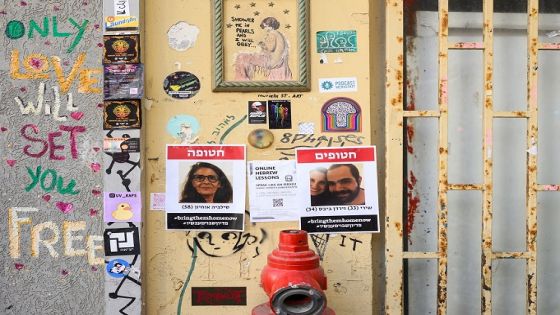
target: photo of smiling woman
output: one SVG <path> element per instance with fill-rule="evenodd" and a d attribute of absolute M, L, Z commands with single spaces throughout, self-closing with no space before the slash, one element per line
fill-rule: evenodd
<path fill-rule="evenodd" d="M 316 206 L 331 205 L 332 201 L 331 199 L 332 197 L 327 186 L 327 178 L 326 180 L 327 169 L 323 167 L 320 167 L 313 169 L 309 172 L 310 182 L 310 186 L 311 206 Z"/>
<path fill-rule="evenodd" d="M 193 164 L 188 174 L 187 179 L 182 190 L 179 202 L 182 203 L 231 203 L 232 201 L 233 191 L 231 183 L 225 174 L 220 168 L 213 164 L 205 162 L 198 162 Z"/>

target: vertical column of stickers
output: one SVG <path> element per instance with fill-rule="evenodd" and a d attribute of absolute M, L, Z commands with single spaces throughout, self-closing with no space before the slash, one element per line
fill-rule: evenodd
<path fill-rule="evenodd" d="M 105 224 L 104 243 L 106 268 L 105 279 L 105 314 L 141 314 L 141 285 L 140 272 L 141 268 L 140 241 L 142 205 L 141 192 L 140 144 L 141 112 L 141 99 L 143 95 L 143 66 L 140 59 L 140 15 L 139 0 L 104 0 L 104 33 L 103 40 L 104 46 L 103 59 L 104 81 L 103 140 L 104 162 L 104 220 Z"/>

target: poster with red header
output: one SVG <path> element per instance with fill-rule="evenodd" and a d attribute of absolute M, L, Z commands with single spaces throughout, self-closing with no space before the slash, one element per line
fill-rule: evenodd
<path fill-rule="evenodd" d="M 300 228 L 310 233 L 360 233 L 379 232 L 379 219 L 376 151 L 375 146 L 366 146 L 362 147 L 316 148 L 311 149 L 303 148 L 296 150 L 296 156 L 298 183 L 298 196 L 300 207 Z"/>
<path fill-rule="evenodd" d="M 166 194 L 165 198 L 166 224 L 167 229 L 174 230 L 231 230 L 242 231 L 244 227 L 245 197 L 246 183 L 246 149 L 244 145 L 167 145 L 166 170 Z"/>

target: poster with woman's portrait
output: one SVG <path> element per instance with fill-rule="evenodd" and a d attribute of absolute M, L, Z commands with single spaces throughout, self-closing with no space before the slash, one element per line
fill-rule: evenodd
<path fill-rule="evenodd" d="M 167 229 L 197 230 L 243 230 L 245 203 L 245 145 L 167 145 L 166 172 L 166 190 L 165 207 L 167 215 Z"/>
<path fill-rule="evenodd" d="M 342 147 L 340 148 L 330 148 L 296 149 L 296 155 L 298 182 L 298 196 L 300 207 L 300 228 L 311 233 L 354 232 L 379 232 L 379 218 L 375 147 Z"/>
<path fill-rule="evenodd" d="M 272 91 L 305 91 L 309 90 L 308 69 L 309 56 L 308 49 L 308 0 L 288 0 L 266 1 L 242 0 L 223 0 L 214 2 L 215 27 L 214 48 L 215 91 L 230 91 L 234 90 L 253 91 L 263 90 Z"/>

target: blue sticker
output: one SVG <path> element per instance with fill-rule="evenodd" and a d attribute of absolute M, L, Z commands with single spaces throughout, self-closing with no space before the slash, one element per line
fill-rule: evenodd
<path fill-rule="evenodd" d="M 187 115 L 176 115 L 168 121 L 166 129 L 169 134 L 173 137 L 179 140 L 181 144 L 190 144 L 195 143 L 198 139 L 198 134 L 200 130 L 200 125 L 198 121 L 195 117 Z"/>
<path fill-rule="evenodd" d="M 106 268 L 107 273 L 112 277 L 117 278 L 123 278 L 129 273 L 130 269 L 130 264 L 126 261 L 122 259 L 115 259 L 108 262 Z"/>

